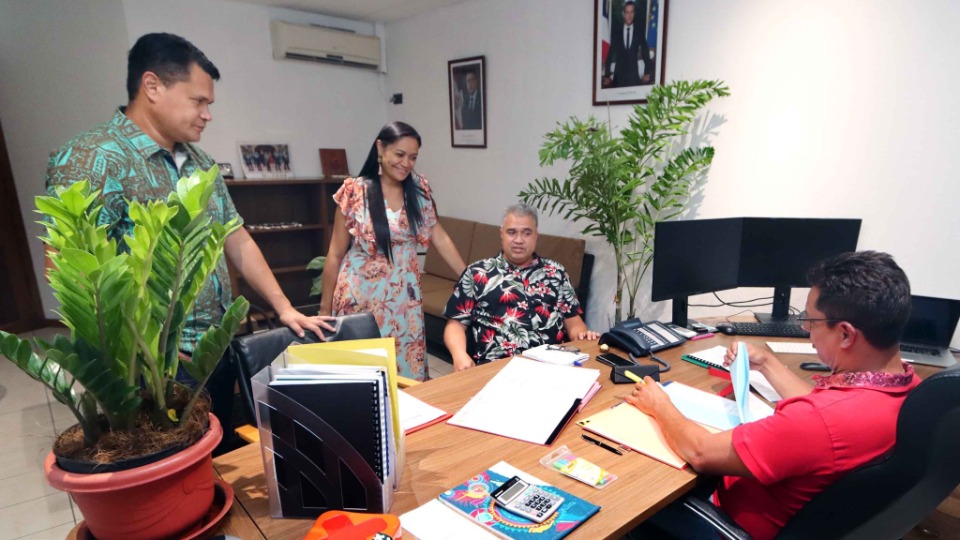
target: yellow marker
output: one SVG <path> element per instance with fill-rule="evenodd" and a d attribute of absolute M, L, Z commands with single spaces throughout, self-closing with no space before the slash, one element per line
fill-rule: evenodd
<path fill-rule="evenodd" d="M 638 383 L 643 384 L 645 385 L 645 381 L 634 373 L 627 370 L 624 370 L 624 375 L 631 380 Z"/>

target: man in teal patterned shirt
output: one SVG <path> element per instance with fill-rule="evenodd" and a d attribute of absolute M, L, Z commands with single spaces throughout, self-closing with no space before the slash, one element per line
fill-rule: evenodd
<path fill-rule="evenodd" d="M 57 187 L 87 179 L 102 194 L 103 208 L 99 218 L 124 250 L 123 236 L 132 233 L 133 224 L 128 215 L 128 201 L 165 200 L 179 178 L 214 165 L 214 160 L 196 145 L 207 123 L 212 120 L 210 107 L 214 101 L 214 80 L 219 80 L 219 71 L 203 53 L 187 40 L 171 34 L 154 33 L 142 36 L 129 52 L 127 80 L 128 105 L 117 110 L 110 121 L 74 138 L 51 154 L 45 186 L 51 195 Z M 279 287 L 260 250 L 247 231 L 241 227 L 226 239 L 225 254 L 243 279 L 272 306 L 281 322 L 303 337 L 305 329 L 320 334 L 321 327 L 331 330 L 326 317 L 304 315 L 295 309 Z M 181 349 L 186 355 L 191 354 L 199 336 L 211 325 L 219 322 L 232 296 L 226 261 L 221 258 L 214 275 L 199 296 L 183 334 Z M 218 175 L 215 192 L 208 209 L 212 218 L 224 223 L 238 216 L 222 177 Z"/>

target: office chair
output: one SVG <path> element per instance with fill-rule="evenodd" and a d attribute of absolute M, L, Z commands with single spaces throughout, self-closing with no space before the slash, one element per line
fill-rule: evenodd
<path fill-rule="evenodd" d="M 960 483 L 960 364 L 938 373 L 921 382 L 906 398 L 898 416 L 895 445 L 887 454 L 851 472 L 816 496 L 791 519 L 777 536 L 778 540 L 820 538 L 857 539 L 899 539 L 939 505 Z M 684 506 L 712 525 L 723 536 L 737 540 L 751 538 L 729 516 L 706 500 L 690 497 L 684 501 Z"/>

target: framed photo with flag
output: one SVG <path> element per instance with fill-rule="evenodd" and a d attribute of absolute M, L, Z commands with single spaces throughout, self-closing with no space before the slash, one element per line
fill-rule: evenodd
<path fill-rule="evenodd" d="M 664 72 L 666 51 L 668 0 L 595 0 L 594 24 L 593 105 L 644 103 L 652 86 L 665 81 Z"/>
<path fill-rule="evenodd" d="M 485 55 L 448 61 L 448 71 L 451 124 L 451 143 L 453 147 L 486 148 L 486 136 L 487 126 L 486 122 L 487 98 L 485 79 Z"/>

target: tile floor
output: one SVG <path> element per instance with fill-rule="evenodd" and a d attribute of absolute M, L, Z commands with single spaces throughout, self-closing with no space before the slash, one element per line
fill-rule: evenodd
<path fill-rule="evenodd" d="M 55 435 L 77 421 L 66 407 L 55 401 L 41 384 L 31 379 L 6 359 L 0 359 L 0 540 L 14 539 L 33 540 L 62 540 L 81 517 L 67 495 L 48 486 L 44 478 L 43 463 L 52 445 Z M 58 330 L 44 329 L 24 334 L 20 337 L 40 337 L 50 341 Z"/>
<path fill-rule="evenodd" d="M 0 540 L 62 540 L 82 517 L 67 495 L 48 486 L 44 478 L 43 463 L 56 434 L 77 421 L 66 407 L 55 401 L 41 384 L 31 379 L 6 359 L 0 359 Z M 440 377 L 453 371 L 450 364 L 436 357 L 429 357 L 428 362 L 431 379 Z M 24 338 L 40 337 L 51 341 L 59 329 L 42 329 L 19 335 Z"/>

